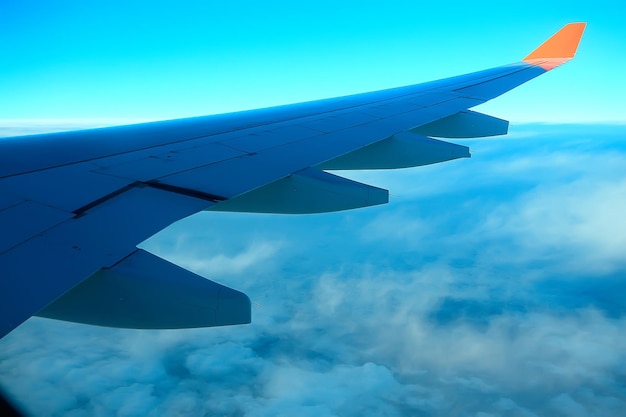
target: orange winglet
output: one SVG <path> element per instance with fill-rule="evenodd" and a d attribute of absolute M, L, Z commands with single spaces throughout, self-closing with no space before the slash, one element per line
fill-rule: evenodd
<path fill-rule="evenodd" d="M 546 70 L 550 70 L 568 61 L 573 58 L 577 49 L 587 23 L 571 23 L 565 26 L 522 60 L 525 62 L 540 66 Z"/>

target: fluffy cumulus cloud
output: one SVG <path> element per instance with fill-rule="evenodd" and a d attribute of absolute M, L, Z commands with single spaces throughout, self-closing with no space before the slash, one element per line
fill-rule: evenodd
<path fill-rule="evenodd" d="M 620 298 L 626 288 L 626 231 L 622 219 L 626 204 L 626 132 L 623 126 L 522 126 L 507 139 L 471 141 L 475 159 L 392 173 L 355 173 L 355 179 L 390 188 L 395 197 L 390 205 L 350 212 L 311 216 L 240 215 L 229 213 L 204 213 L 177 224 L 143 244 L 145 248 L 201 274 L 248 293 L 253 301 L 253 324 L 244 326 L 174 331 L 145 331 L 101 328 L 33 318 L 0 341 L 0 383 L 22 408 L 34 415 L 69 416 L 177 416 L 181 415 L 266 416 L 545 416 L 617 416 L 626 408 L 626 303 Z"/>

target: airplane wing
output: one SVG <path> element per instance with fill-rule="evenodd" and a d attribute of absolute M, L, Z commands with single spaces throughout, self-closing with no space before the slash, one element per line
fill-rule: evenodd
<path fill-rule="evenodd" d="M 250 323 L 250 302 L 247 295 L 199 276 L 136 247 L 139 243 L 178 220 L 204 210 L 280 213 L 314 213 L 349 209 L 387 203 L 388 191 L 333 175 L 325 170 L 382 169 L 417 166 L 470 156 L 468 148 L 433 138 L 466 138 L 507 134 L 508 122 L 469 110 L 550 70 L 573 57 L 586 24 L 572 22 L 520 62 L 439 81 L 338 98 L 237 113 L 79 131 L 5 138 L 0 141 L 0 338 L 33 315 L 99 325 L 134 328 L 178 328 Z"/>

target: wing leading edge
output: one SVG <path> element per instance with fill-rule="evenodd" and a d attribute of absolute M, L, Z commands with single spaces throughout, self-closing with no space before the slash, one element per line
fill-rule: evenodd
<path fill-rule="evenodd" d="M 438 140 L 442 138 L 480 137 L 507 134 L 508 122 L 469 110 L 573 58 L 586 24 L 576 23 L 567 25 L 521 62 L 433 82 L 339 98 L 238 113 L 127 126 L 2 139 L 0 149 L 0 338 L 33 315 L 115 327 L 152 328 L 206 327 L 250 322 L 250 302 L 246 295 L 203 278 L 136 248 L 136 245 L 173 222 L 203 210 L 287 213 L 309 213 L 350 209 L 387 202 L 387 191 L 328 173 L 323 169 L 385 169 L 418 166 L 471 156 L 467 147 Z"/>

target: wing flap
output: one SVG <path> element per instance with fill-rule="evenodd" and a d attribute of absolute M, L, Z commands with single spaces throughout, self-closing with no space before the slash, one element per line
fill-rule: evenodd
<path fill-rule="evenodd" d="M 220 326 L 250 323 L 251 316 L 251 306 L 249 298 L 243 293 L 204 278 L 145 251 L 139 249 L 110 268 L 103 268 L 39 312 L 38 316 L 75 322 L 113 327 L 145 329 L 164 329 Z"/>

